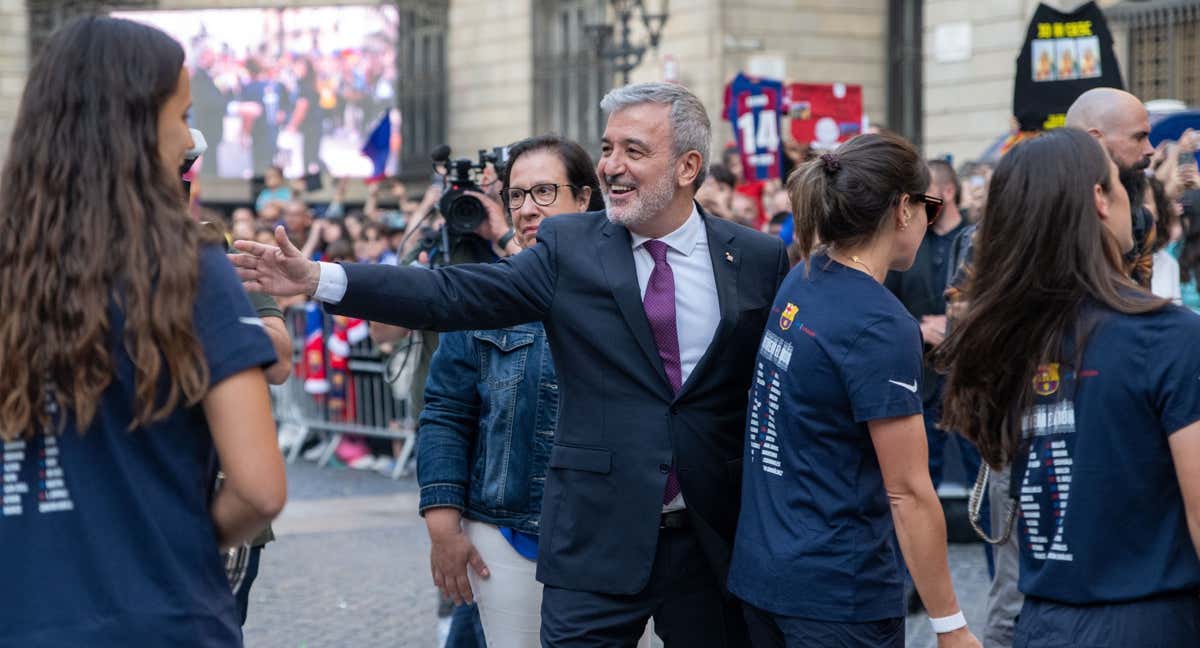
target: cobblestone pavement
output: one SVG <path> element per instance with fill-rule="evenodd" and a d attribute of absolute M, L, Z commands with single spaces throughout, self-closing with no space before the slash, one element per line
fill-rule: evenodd
<path fill-rule="evenodd" d="M 263 553 L 259 576 L 251 590 L 244 644 L 249 648 L 402 647 L 434 647 L 436 629 L 436 591 L 428 575 L 428 539 L 421 519 L 416 515 L 417 497 L 414 477 L 394 480 L 372 472 L 337 468 L 318 468 L 304 461 L 289 466 L 289 504 L 274 525 L 277 538 Z"/>
<path fill-rule="evenodd" d="M 415 480 L 411 476 L 395 481 L 374 473 L 338 468 L 317 468 L 305 461 L 289 466 L 289 504 L 274 526 L 278 539 L 264 550 L 260 574 L 252 589 L 249 617 L 244 633 L 247 648 L 436 647 L 436 594 L 428 573 L 428 540 L 421 519 L 415 514 L 417 503 Z M 972 628 L 981 628 L 987 577 L 980 545 L 951 545 L 950 552 L 952 575 L 961 603 Z M 935 643 L 924 614 L 909 616 L 907 625 L 908 647 L 934 648 Z"/>

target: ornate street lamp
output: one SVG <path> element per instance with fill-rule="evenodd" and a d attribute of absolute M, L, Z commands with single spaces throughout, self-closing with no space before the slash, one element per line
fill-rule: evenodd
<path fill-rule="evenodd" d="M 647 50 L 657 48 L 663 29 L 668 18 L 668 0 L 658 0 L 659 10 L 654 12 L 647 8 L 645 0 L 607 0 L 619 27 L 603 22 L 585 25 L 585 29 L 593 39 L 600 57 L 610 62 L 615 70 L 621 73 L 624 84 L 629 84 L 630 72 L 638 66 Z M 636 18 L 640 20 L 648 37 L 648 43 L 635 43 L 631 41 L 631 22 Z"/>

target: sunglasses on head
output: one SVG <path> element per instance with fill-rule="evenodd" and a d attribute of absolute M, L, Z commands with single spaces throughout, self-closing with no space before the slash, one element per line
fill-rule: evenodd
<path fill-rule="evenodd" d="M 943 199 L 926 194 L 917 192 L 908 194 L 912 201 L 924 203 L 925 211 L 928 225 L 932 225 L 936 221 L 940 214 L 944 205 Z"/>

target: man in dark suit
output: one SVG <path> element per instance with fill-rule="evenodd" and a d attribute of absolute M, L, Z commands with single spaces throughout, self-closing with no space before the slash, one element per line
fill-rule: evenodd
<path fill-rule="evenodd" d="M 711 134 L 708 118 L 700 101 L 682 86 L 656 83 L 629 86 L 612 91 L 601 104 L 609 115 L 598 170 L 607 210 L 552 219 L 542 224 L 535 247 L 493 265 L 464 265 L 437 270 L 310 263 L 277 235 L 282 249 L 248 244 L 234 261 L 249 288 L 280 294 L 306 292 L 325 302 L 330 311 L 420 329 L 500 328 L 532 320 L 544 320 L 559 375 L 562 394 L 558 431 L 550 458 L 541 519 L 538 577 L 543 583 L 542 640 L 544 646 L 632 646 L 649 617 L 668 646 L 748 646 L 740 605 L 724 589 L 739 507 L 745 410 L 755 354 L 776 291 L 789 266 L 780 240 L 703 214 L 692 199 L 704 178 Z"/>

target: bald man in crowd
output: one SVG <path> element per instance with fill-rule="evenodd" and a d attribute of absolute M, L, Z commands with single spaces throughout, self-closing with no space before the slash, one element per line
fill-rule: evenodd
<path fill-rule="evenodd" d="M 1099 141 L 1123 173 L 1141 172 L 1149 166 L 1153 150 L 1149 140 L 1150 129 L 1148 112 L 1142 102 L 1135 96 L 1122 90 L 1110 88 L 1096 88 L 1083 93 L 1071 106 L 1066 115 L 1066 126 L 1086 131 Z"/>
<path fill-rule="evenodd" d="M 1154 151 L 1149 140 L 1150 129 L 1148 112 L 1142 102 L 1135 96 L 1122 90 L 1111 88 L 1095 88 L 1080 95 L 1067 111 L 1065 126 L 1085 130 L 1099 141 L 1119 168 L 1121 182 L 1129 195 L 1136 248 L 1126 257 L 1133 267 L 1133 279 L 1144 286 L 1149 286 L 1151 262 L 1150 253 L 1153 218 L 1141 204 L 1147 184 L 1145 172 L 1149 165 Z"/>

